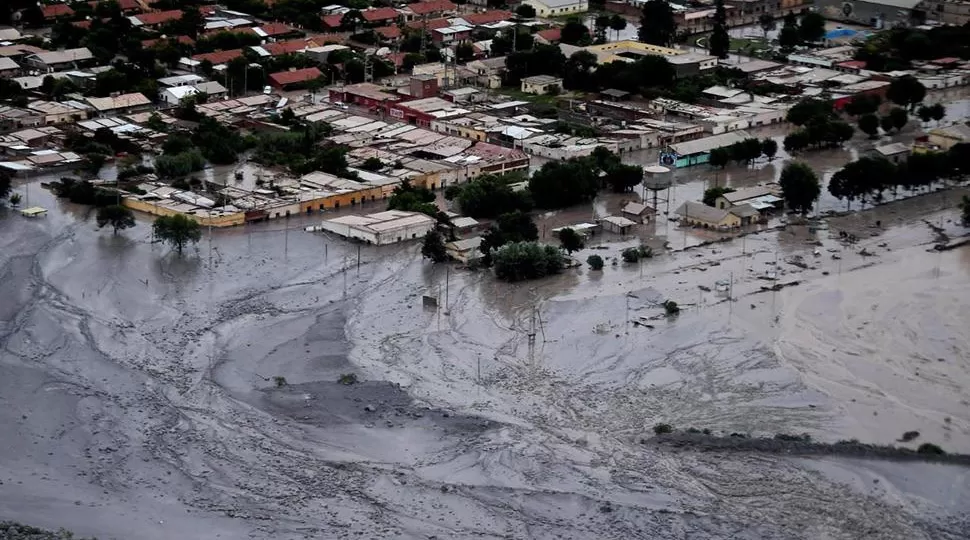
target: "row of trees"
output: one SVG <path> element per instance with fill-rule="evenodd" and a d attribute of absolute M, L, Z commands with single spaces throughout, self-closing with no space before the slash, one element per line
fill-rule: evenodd
<path fill-rule="evenodd" d="M 834 197 L 847 202 L 847 210 L 855 200 L 860 201 L 863 205 L 870 201 L 882 201 L 885 191 L 890 190 L 895 195 L 901 187 L 913 192 L 927 188 L 940 179 L 958 177 L 970 170 L 970 144 L 964 143 L 953 146 L 947 153 L 914 153 L 903 163 L 897 165 L 883 158 L 866 156 L 848 164 L 834 174 L 829 182 L 828 190 Z"/>
<path fill-rule="evenodd" d="M 839 118 L 833 109 L 831 101 L 809 98 L 800 101 L 788 111 L 787 120 L 800 128 L 788 134 L 783 141 L 784 149 L 789 152 L 795 152 L 809 148 L 816 148 L 838 146 L 851 139 L 854 133 L 853 127 Z"/>
<path fill-rule="evenodd" d="M 777 153 L 778 145 L 774 139 L 768 138 L 761 140 L 754 138 L 749 138 L 736 142 L 729 146 L 716 148 L 710 152 L 709 162 L 711 166 L 722 168 L 732 161 L 748 164 L 762 156 L 766 157 L 770 160 L 774 158 Z"/>

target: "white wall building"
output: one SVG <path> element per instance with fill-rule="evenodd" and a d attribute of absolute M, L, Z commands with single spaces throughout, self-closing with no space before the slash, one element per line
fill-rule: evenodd
<path fill-rule="evenodd" d="M 588 9 L 588 4 L 587 0 L 525 0 L 523 4 L 532 6 L 539 17 L 567 15 L 569 14 L 586 12 Z"/>
<path fill-rule="evenodd" d="M 385 245 L 424 237 L 435 225 L 435 220 L 425 214 L 392 210 L 366 215 L 354 215 L 338 217 L 331 220 L 325 220 L 320 224 L 320 229 L 348 238 L 360 240 L 374 245 Z"/>

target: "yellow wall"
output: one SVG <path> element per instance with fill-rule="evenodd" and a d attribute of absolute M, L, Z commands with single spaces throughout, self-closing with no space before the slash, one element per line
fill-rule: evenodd
<path fill-rule="evenodd" d="M 678 55 L 685 54 L 684 51 L 630 40 L 620 41 L 586 47 L 586 50 L 592 52 L 599 52 L 616 51 L 620 52 L 627 51 L 637 51 L 645 54 L 660 55 Z"/>
<path fill-rule="evenodd" d="M 204 226 L 222 227 L 226 227 L 244 224 L 245 218 L 245 214 L 241 212 L 227 215 L 215 216 L 211 218 L 189 214 L 185 214 Z M 160 206 L 147 202 L 131 198 L 123 198 L 123 205 L 134 210 L 145 213 L 158 216 L 172 216 L 181 213 L 166 206 Z"/>

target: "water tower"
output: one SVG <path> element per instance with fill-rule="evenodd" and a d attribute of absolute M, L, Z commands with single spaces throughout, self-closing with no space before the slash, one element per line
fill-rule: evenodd
<path fill-rule="evenodd" d="M 643 185 L 645 189 L 651 191 L 653 195 L 653 209 L 659 213 L 658 200 L 659 199 L 664 201 L 666 206 L 665 212 L 669 214 L 669 207 L 670 189 L 672 182 L 672 174 L 670 169 L 659 165 L 643 166 Z M 665 192 L 662 199 L 658 196 L 661 191 Z"/>

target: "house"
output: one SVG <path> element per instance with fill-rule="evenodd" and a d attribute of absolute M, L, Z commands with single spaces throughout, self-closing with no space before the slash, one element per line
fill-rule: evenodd
<path fill-rule="evenodd" d="M 159 93 L 159 98 L 166 103 L 173 105 L 177 105 L 181 103 L 182 99 L 197 94 L 205 94 L 210 98 L 219 98 L 223 96 L 227 93 L 227 89 L 217 82 L 212 81 L 200 82 L 194 84 L 173 86 L 162 89 Z"/>
<path fill-rule="evenodd" d="M 261 38 L 273 40 L 277 40 L 289 37 L 298 37 L 302 35 L 301 31 L 284 23 L 274 22 L 257 27 L 248 29 L 251 33 L 255 34 Z"/>
<path fill-rule="evenodd" d="M 503 10 L 490 10 L 480 13 L 467 14 L 462 17 L 464 21 L 473 26 L 481 26 L 495 23 L 503 21 L 508 21 L 515 17 L 515 16 L 512 12 Z"/>
<path fill-rule="evenodd" d="M 780 209 L 783 201 L 778 195 L 777 191 L 771 188 L 764 186 L 753 186 L 755 187 L 741 188 L 729 193 L 724 193 L 715 200 L 715 207 L 719 209 L 729 210 L 738 206 L 747 205 L 760 212 L 767 212 L 773 210 Z"/>
<path fill-rule="evenodd" d="M 607 89 L 600 92 L 600 97 L 608 101 L 624 101 L 628 99 L 630 95 L 629 92 L 624 91 L 617 89 Z"/>
<path fill-rule="evenodd" d="M 525 0 L 523 4 L 532 6 L 539 17 L 559 16 L 577 13 L 582 13 L 588 11 L 588 2 L 585 0 Z"/>
<path fill-rule="evenodd" d="M 947 151 L 955 145 L 963 143 L 970 143 L 970 126 L 962 124 L 953 124 L 955 125 L 930 130 L 927 134 L 929 144 L 937 147 L 943 151 Z"/>
<path fill-rule="evenodd" d="M 382 26 L 394 23 L 401 17 L 401 13 L 394 9 L 389 7 L 384 7 L 380 8 L 377 8 L 365 10 L 361 12 L 363 18 L 370 26 Z"/>
<path fill-rule="evenodd" d="M 895 164 L 898 164 L 905 161 L 911 153 L 911 148 L 904 144 L 898 142 L 880 146 L 874 148 L 875 156 L 884 158 Z"/>
<path fill-rule="evenodd" d="M 180 36 L 162 38 L 146 39 L 141 42 L 143 48 L 148 49 L 165 46 L 172 42 L 182 45 L 194 46 L 196 41 L 186 35 L 178 35 Z"/>
<path fill-rule="evenodd" d="M 371 83 L 360 83 L 339 87 L 332 87 L 328 90 L 331 103 L 335 103 L 339 102 L 357 105 L 368 108 L 383 108 L 388 104 L 400 101 L 401 97 L 388 88 Z"/>
<path fill-rule="evenodd" d="M 20 31 L 15 28 L 0 28 L 0 41 L 16 41 L 22 38 Z"/>
<path fill-rule="evenodd" d="M 506 69 L 506 57 L 502 57 L 490 58 L 468 62 L 465 67 L 475 75 L 475 81 L 479 85 L 492 89 L 501 87 L 502 81 L 502 76 Z"/>
<path fill-rule="evenodd" d="M 242 49 L 234 49 L 230 50 L 218 51 L 195 55 L 190 58 L 197 62 L 209 61 L 214 66 L 225 64 L 236 58 L 243 56 L 243 52 Z"/>
<path fill-rule="evenodd" d="M 426 0 L 419 2 L 410 4 L 404 7 L 403 11 L 407 20 L 411 20 L 423 18 L 428 18 L 439 17 L 456 12 L 457 6 L 449 0 Z"/>
<path fill-rule="evenodd" d="M 304 85 L 323 76 L 323 73 L 315 67 L 301 69 L 274 73 L 268 76 L 270 86 L 279 90 L 284 90 L 291 89 L 299 85 Z"/>
<path fill-rule="evenodd" d="M 74 16 L 74 11 L 70 6 L 65 3 L 56 3 L 58 4 L 41 5 L 41 12 L 43 17 L 46 22 L 51 22 L 57 19 L 64 18 L 68 18 Z"/>
<path fill-rule="evenodd" d="M 16 62 L 9 58 L 0 57 L 0 77 L 7 78 L 18 76 L 21 71 L 20 65 Z"/>
<path fill-rule="evenodd" d="M 4 105 L 0 105 L 0 130 L 6 130 L 44 125 L 44 115 L 36 111 Z"/>
<path fill-rule="evenodd" d="M 321 230 L 328 231 L 350 239 L 360 240 L 369 244 L 384 245 L 396 243 L 413 239 L 423 238 L 428 232 L 434 229 L 436 221 L 432 218 L 422 213 L 389 210 L 382 212 L 366 215 L 349 215 L 323 221 L 320 226 Z"/>
<path fill-rule="evenodd" d="M 601 226 L 604 230 L 618 234 L 625 235 L 631 233 L 630 232 L 637 223 L 625 217 L 619 216 L 607 216 L 600 219 Z"/>
<path fill-rule="evenodd" d="M 70 49 L 59 51 L 43 52 L 34 54 L 27 57 L 25 61 L 27 65 L 43 72 L 50 73 L 56 71 L 60 71 L 71 68 L 76 68 L 94 61 L 94 57 L 91 51 L 85 47 L 80 48 Z"/>
<path fill-rule="evenodd" d="M 521 79 L 521 91 L 525 93 L 540 95 L 553 94 L 557 94 L 563 90 L 563 79 L 561 78 L 548 75 L 536 75 Z"/>
<path fill-rule="evenodd" d="M 130 93 L 117 96 L 100 98 L 90 97 L 86 98 L 87 103 L 94 109 L 96 115 L 101 116 L 138 112 L 148 110 L 152 107 L 151 101 L 141 93 Z"/>
<path fill-rule="evenodd" d="M 387 41 L 399 41 L 403 35 L 401 29 L 395 25 L 390 25 L 392 26 L 388 26 L 377 28 L 374 31 L 382 38 Z"/>
<path fill-rule="evenodd" d="M 697 53 L 680 53 L 682 54 L 668 55 L 664 56 L 667 61 L 674 69 L 676 78 L 689 77 L 717 67 L 719 59 L 715 56 Z"/>
<path fill-rule="evenodd" d="M 182 15 L 182 10 L 168 10 L 164 11 L 158 11 L 146 13 L 128 17 L 133 27 L 156 28 L 166 23 L 181 19 Z"/>
<path fill-rule="evenodd" d="M 727 230 L 740 227 L 743 219 L 737 213 L 748 213 L 747 209 L 741 210 L 728 210 L 716 208 L 694 201 L 686 201 L 675 211 L 675 215 L 679 216 L 681 225 L 686 226 L 717 230 Z"/>
<path fill-rule="evenodd" d="M 669 151 L 661 154 L 661 164 L 667 166 L 685 167 L 709 162 L 710 153 L 714 148 L 726 147 L 750 137 L 746 132 L 738 130 L 708 137 L 673 144 L 669 146 Z"/>
<path fill-rule="evenodd" d="M 446 252 L 448 257 L 461 263 L 466 264 L 478 259 L 483 255 L 479 248 L 483 239 L 479 236 L 476 237 L 449 242 L 445 244 Z"/>
<path fill-rule="evenodd" d="M 634 202 L 629 202 L 621 209 L 621 216 L 639 223 L 648 223 L 656 213 L 655 209 L 645 204 Z"/>
<path fill-rule="evenodd" d="M 432 31 L 432 40 L 436 43 L 444 44 L 455 43 L 459 43 L 469 39 L 473 30 L 470 26 L 458 25 L 443 28 L 439 28 Z"/>
<path fill-rule="evenodd" d="M 551 28 L 539 31 L 535 35 L 535 40 L 540 43 L 545 44 L 557 44 L 561 39 L 561 28 Z"/>

